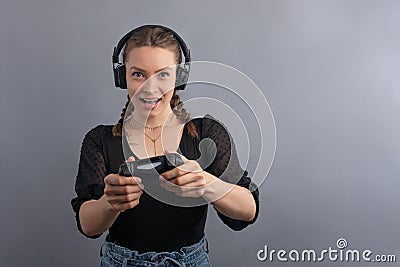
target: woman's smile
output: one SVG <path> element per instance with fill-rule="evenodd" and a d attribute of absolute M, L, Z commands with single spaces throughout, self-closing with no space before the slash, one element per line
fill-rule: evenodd
<path fill-rule="evenodd" d="M 142 107 L 144 107 L 146 109 L 151 110 L 155 109 L 159 106 L 161 101 L 163 98 L 163 96 L 156 98 L 138 98 L 138 99 L 140 102 Z"/>

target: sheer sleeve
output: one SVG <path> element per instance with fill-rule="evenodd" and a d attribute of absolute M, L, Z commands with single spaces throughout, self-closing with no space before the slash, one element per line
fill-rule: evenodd
<path fill-rule="evenodd" d="M 244 187 L 250 190 L 255 201 L 256 205 L 256 214 L 252 221 L 246 221 L 234 219 L 226 216 L 215 209 L 219 217 L 227 226 L 236 231 L 242 230 L 250 224 L 253 224 L 257 219 L 259 211 L 259 192 L 257 187 L 248 176 L 248 172 L 242 169 L 240 165 L 234 143 L 229 133 L 223 125 L 215 119 L 209 115 L 205 115 L 203 122 L 203 138 L 209 138 L 214 142 L 215 146 L 214 148 L 208 147 L 207 151 L 215 150 L 215 155 L 214 159 L 211 163 L 205 170 L 224 181 Z"/>
<path fill-rule="evenodd" d="M 106 175 L 106 168 L 104 158 L 102 151 L 102 145 L 104 141 L 104 126 L 99 125 L 89 131 L 85 136 L 81 147 L 79 164 L 77 176 L 76 178 L 75 189 L 77 196 L 70 201 L 75 214 L 77 226 L 80 232 L 87 237 L 92 238 L 97 238 L 101 236 L 101 234 L 93 236 L 86 235 L 81 228 L 79 216 L 79 209 L 84 202 L 93 199 L 98 199 L 103 195 L 104 189 L 104 184 L 103 180 Z"/>

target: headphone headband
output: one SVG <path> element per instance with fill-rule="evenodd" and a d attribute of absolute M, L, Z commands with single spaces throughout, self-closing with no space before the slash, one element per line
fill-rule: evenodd
<path fill-rule="evenodd" d="M 187 46 L 183 39 L 173 30 L 165 26 L 159 25 L 154 25 L 148 24 L 150 25 L 143 25 L 130 31 L 121 38 L 117 45 L 114 49 L 112 59 L 112 63 L 119 63 L 119 56 L 123 48 L 128 41 L 131 35 L 135 32 L 147 27 L 153 28 L 158 27 L 168 31 L 172 33 L 179 43 L 180 46 L 183 54 L 185 58 L 185 63 L 189 63 L 191 61 L 190 50 Z"/>

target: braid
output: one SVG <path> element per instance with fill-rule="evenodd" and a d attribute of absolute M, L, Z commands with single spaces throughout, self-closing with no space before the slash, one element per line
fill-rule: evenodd
<path fill-rule="evenodd" d="M 113 126 L 112 131 L 113 136 L 122 136 L 122 129 L 123 123 L 125 116 L 125 114 L 130 102 L 130 98 L 128 93 L 127 97 L 128 99 L 126 103 L 124 108 L 123 108 L 121 113 L 121 117 L 117 123 Z"/>
<path fill-rule="evenodd" d="M 180 99 L 180 95 L 176 94 L 176 90 L 175 90 L 172 97 L 170 102 L 171 108 L 176 116 L 180 119 L 184 121 L 187 125 L 189 135 L 193 137 L 199 138 L 199 135 L 194 124 L 190 120 L 190 114 L 186 112 L 186 108 L 183 108 L 183 103 Z"/>

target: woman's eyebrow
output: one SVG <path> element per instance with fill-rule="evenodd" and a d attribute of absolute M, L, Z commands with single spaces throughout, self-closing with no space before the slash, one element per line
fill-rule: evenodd
<path fill-rule="evenodd" d="M 129 68 L 131 69 L 129 70 L 135 69 L 145 73 L 147 73 L 147 71 L 138 67 L 134 66 L 133 66 Z M 162 68 L 158 70 L 156 70 L 156 73 L 160 72 L 160 71 L 168 69 L 169 70 L 171 70 L 171 67 L 169 66 Z"/>

